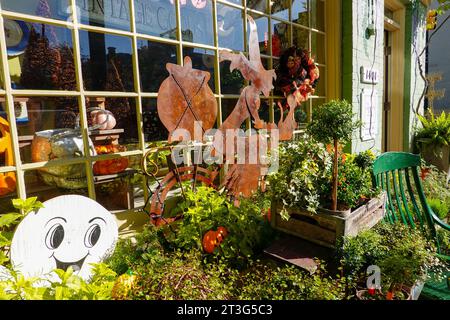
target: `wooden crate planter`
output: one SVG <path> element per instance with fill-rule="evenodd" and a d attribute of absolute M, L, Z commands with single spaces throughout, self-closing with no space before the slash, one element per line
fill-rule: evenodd
<path fill-rule="evenodd" d="M 372 199 L 366 204 L 347 214 L 335 215 L 330 213 L 331 211 L 319 209 L 317 214 L 311 214 L 305 210 L 297 209 L 288 210 L 291 217 L 287 222 L 280 217 L 281 206 L 273 201 L 271 210 L 272 214 L 272 226 L 278 230 L 293 235 L 329 248 L 336 248 L 338 241 L 344 236 L 355 236 L 361 231 L 372 228 L 375 225 L 384 217 L 385 211 L 386 195 L 384 193 L 377 198 Z"/>

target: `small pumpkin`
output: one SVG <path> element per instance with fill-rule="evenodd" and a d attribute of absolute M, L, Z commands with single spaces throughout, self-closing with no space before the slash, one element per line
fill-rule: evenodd
<path fill-rule="evenodd" d="M 203 237 L 202 243 L 203 249 L 206 253 L 212 254 L 214 252 L 215 248 L 219 246 L 221 244 L 228 234 L 228 233 L 227 229 L 223 227 L 218 227 L 217 231 L 211 230 L 205 233 Z"/>
<path fill-rule="evenodd" d="M 8 122 L 4 118 L 0 117 L 0 131 L 1 135 L 0 142 L 0 154 L 4 154 L 5 163 L 3 164 L 6 166 L 10 166 L 14 165 L 14 162 L 12 148 L 12 144 L 10 132 L 10 126 Z M 0 196 L 2 196 L 14 192 L 16 188 L 16 175 L 12 172 L 7 173 L 0 173 Z"/>
<path fill-rule="evenodd" d="M 104 160 L 96 161 L 93 167 L 94 175 L 101 175 L 116 174 L 125 171 L 129 164 L 128 158 L 121 157 L 116 159 Z M 126 149 L 122 146 L 110 144 L 111 145 L 101 145 L 95 146 L 96 151 L 99 155 L 103 154 L 107 154 L 124 151 Z"/>
<path fill-rule="evenodd" d="M 116 125 L 116 120 L 112 113 L 110 111 L 101 109 L 99 110 L 95 110 L 91 112 L 91 114 L 92 124 L 101 130 L 109 130 L 113 129 Z"/>

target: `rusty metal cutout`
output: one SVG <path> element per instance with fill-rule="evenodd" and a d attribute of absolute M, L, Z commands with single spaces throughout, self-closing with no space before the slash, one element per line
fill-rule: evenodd
<path fill-rule="evenodd" d="M 205 132 L 213 127 L 216 121 L 217 115 L 217 102 L 211 89 L 208 84 L 210 77 L 210 73 L 192 68 L 192 61 L 190 57 L 185 57 L 183 66 L 167 63 L 166 67 L 170 75 L 161 85 L 158 93 L 157 104 L 157 108 L 160 119 L 169 132 L 168 143 L 183 140 L 179 137 L 172 137 L 172 133 L 178 129 L 186 129 L 190 134 L 190 140 L 194 139 L 195 122 L 201 122 L 200 135 L 197 140 L 202 140 Z"/>

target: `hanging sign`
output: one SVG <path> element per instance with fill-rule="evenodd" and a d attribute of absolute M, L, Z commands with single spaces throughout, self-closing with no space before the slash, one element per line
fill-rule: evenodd
<path fill-rule="evenodd" d="M 379 76 L 380 78 L 379 72 L 377 69 L 369 68 L 362 66 L 361 69 L 361 81 L 362 83 L 373 84 L 378 84 L 379 82 Z"/>
<path fill-rule="evenodd" d="M 361 132 L 361 139 L 364 141 L 375 139 L 378 133 L 379 122 L 378 112 L 379 111 L 378 104 L 379 106 L 378 92 L 375 90 L 369 90 L 363 89 L 361 96 L 361 119 L 362 123 Z"/>

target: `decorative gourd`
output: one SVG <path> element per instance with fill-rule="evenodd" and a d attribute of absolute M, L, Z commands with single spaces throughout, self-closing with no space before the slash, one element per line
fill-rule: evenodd
<path fill-rule="evenodd" d="M 100 109 L 101 110 L 95 110 L 91 112 L 91 114 L 92 124 L 97 128 L 101 130 L 109 130 L 113 129 L 116 125 L 116 120 L 113 114 L 109 111 Z"/>
<path fill-rule="evenodd" d="M 5 166 L 10 166 L 14 165 L 13 155 L 12 151 L 12 147 L 10 131 L 10 126 L 8 122 L 4 118 L 0 117 L 0 132 L 2 137 L 0 139 L 0 154 L 4 154 Z M 0 173 L 0 196 L 8 194 L 14 192 L 16 188 L 16 178 L 15 173 L 11 172 L 7 173 Z"/>
<path fill-rule="evenodd" d="M 127 158 L 122 157 L 120 158 L 112 159 L 108 160 L 104 160 L 98 161 L 94 164 L 93 169 L 95 175 L 106 175 L 119 173 L 125 171 L 129 163 Z M 109 144 L 111 145 L 101 145 L 95 146 L 96 151 L 98 155 L 120 152 L 126 149 L 122 146 L 115 145 Z"/>
<path fill-rule="evenodd" d="M 228 234 L 228 233 L 227 229 L 223 227 L 219 227 L 217 231 L 211 230 L 206 233 L 205 234 L 202 241 L 202 245 L 205 252 L 211 254 L 214 252 L 215 248 L 219 246 L 221 244 Z"/>

